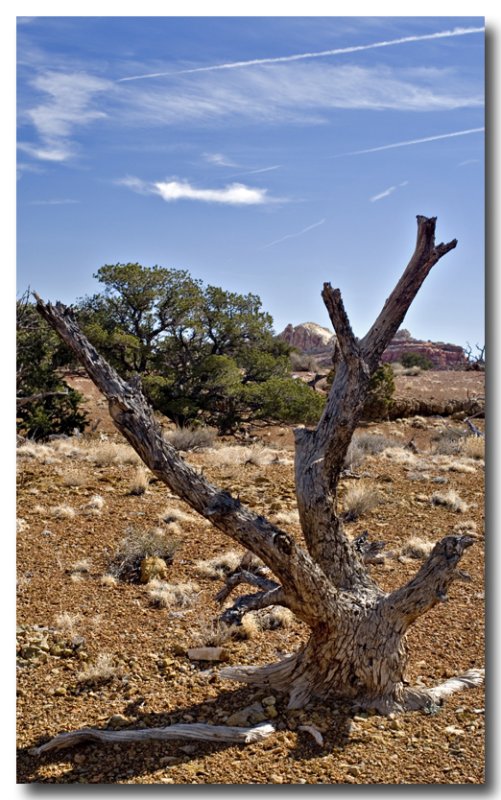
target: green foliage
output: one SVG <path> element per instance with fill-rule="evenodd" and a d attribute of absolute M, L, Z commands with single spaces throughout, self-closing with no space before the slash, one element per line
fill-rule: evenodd
<path fill-rule="evenodd" d="M 404 352 L 401 357 L 400 361 L 403 367 L 407 368 L 418 367 L 423 370 L 427 370 L 432 369 L 433 365 L 432 361 L 425 356 L 421 354 L 413 352 Z"/>
<path fill-rule="evenodd" d="M 395 388 L 394 375 L 393 370 L 390 364 L 381 364 L 374 372 L 369 382 L 368 393 L 363 407 L 362 418 L 367 421 L 383 419 L 387 417 L 388 411 L 391 404 Z M 331 369 L 327 376 L 327 384 L 330 388 L 333 382 L 335 374 L 335 370 Z"/>
<path fill-rule="evenodd" d="M 366 420 L 376 420 L 386 418 L 392 401 L 395 386 L 393 370 L 389 364 L 381 364 L 372 375 L 369 384 L 369 391 L 363 409 L 362 418 Z"/>
<path fill-rule="evenodd" d="M 104 286 L 104 292 L 79 301 L 78 317 L 84 331 L 99 351 L 126 377 L 137 372 L 142 375 L 144 389 L 153 405 L 181 427 L 202 423 L 211 425 L 226 433 L 233 431 L 243 422 L 252 419 L 271 419 L 297 422 L 316 421 L 322 399 L 307 386 L 300 386 L 290 379 L 290 346 L 273 336 L 271 316 L 262 310 L 260 298 L 252 294 L 242 295 L 196 281 L 185 271 L 160 267 L 146 268 L 138 264 L 117 264 L 103 266 L 95 276 Z"/>
<path fill-rule="evenodd" d="M 19 434 L 38 440 L 46 438 L 51 434 L 71 434 L 75 428 L 83 430 L 87 422 L 86 414 L 80 408 L 83 398 L 79 393 L 72 389 L 58 376 L 57 368 L 70 364 L 72 359 L 71 354 L 36 311 L 34 306 L 24 298 L 17 302 L 17 427 Z"/>
<path fill-rule="evenodd" d="M 245 388 L 245 400 L 256 419 L 280 420 L 284 422 L 296 424 L 317 424 L 325 404 L 325 396 L 316 392 L 299 379 L 273 377 L 262 383 L 248 384 Z"/>

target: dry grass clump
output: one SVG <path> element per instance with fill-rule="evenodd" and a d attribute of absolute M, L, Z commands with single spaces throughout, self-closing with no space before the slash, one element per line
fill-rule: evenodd
<path fill-rule="evenodd" d="M 146 491 L 149 485 L 149 481 L 148 472 L 145 467 L 141 465 L 137 469 L 134 476 L 131 481 L 129 487 L 129 495 L 139 496 L 145 494 Z"/>
<path fill-rule="evenodd" d="M 16 519 L 16 531 L 17 533 L 21 533 L 28 529 L 29 527 L 28 523 L 27 523 L 26 519 L 20 517 Z"/>
<path fill-rule="evenodd" d="M 433 437 L 434 452 L 438 455 L 458 455 L 462 450 L 465 440 L 465 436 L 463 432 L 452 428 L 446 428 L 439 431 L 436 436 Z"/>
<path fill-rule="evenodd" d="M 345 459 L 345 467 L 352 469 L 358 468 L 363 462 L 367 456 L 377 455 L 390 448 L 401 447 L 401 444 L 392 439 L 381 434 L 369 433 L 361 433 L 355 435 L 351 441 Z"/>
<path fill-rule="evenodd" d="M 451 463 L 447 468 L 448 471 L 453 472 L 465 474 L 473 474 L 477 471 L 476 467 L 464 460 L 459 460 Z"/>
<path fill-rule="evenodd" d="M 81 459 L 85 457 L 85 449 L 81 440 L 79 437 L 74 438 L 68 437 L 70 438 L 55 439 L 51 442 L 51 446 L 54 452 L 63 457 L 75 459 Z"/>
<path fill-rule="evenodd" d="M 170 525 L 173 523 L 186 523 L 193 522 L 198 515 L 189 514 L 173 506 L 170 506 L 163 509 L 163 511 L 159 514 L 158 519 L 165 524 Z"/>
<path fill-rule="evenodd" d="M 255 619 L 259 629 L 263 631 L 274 630 L 281 628 L 290 628 L 294 621 L 294 615 L 288 608 L 280 606 L 271 606 L 254 613 Z"/>
<path fill-rule="evenodd" d="M 118 579 L 139 582 L 141 563 L 144 558 L 154 556 L 161 558 L 168 564 L 172 562 L 174 555 L 180 544 L 180 540 L 171 536 L 170 532 L 162 528 L 157 527 L 146 530 L 140 530 L 130 527 L 127 531 L 126 535 L 120 542 L 109 568 L 109 572 Z"/>
<path fill-rule="evenodd" d="M 165 608 L 180 607 L 184 608 L 193 606 L 196 601 L 200 588 L 195 582 L 177 583 L 170 583 L 157 579 L 153 579 L 148 584 L 148 594 L 153 604 L 161 608 Z"/>
<path fill-rule="evenodd" d="M 214 580 L 224 580 L 230 574 L 236 570 L 240 564 L 243 556 L 235 550 L 230 550 L 206 560 L 198 560 L 195 564 L 195 568 L 198 574 L 202 577 Z"/>
<path fill-rule="evenodd" d="M 54 625 L 57 630 L 71 639 L 78 637 L 82 617 L 79 613 L 61 612 L 56 615 L 54 619 Z"/>
<path fill-rule="evenodd" d="M 216 463 L 226 466 L 244 464 L 249 464 L 257 466 L 265 466 L 274 463 L 279 463 L 283 464 L 292 463 L 292 460 L 279 451 L 259 445 L 242 446 L 236 445 L 234 446 L 225 446 L 213 449 L 211 452 Z"/>
<path fill-rule="evenodd" d="M 39 463 L 50 464 L 57 463 L 57 460 L 54 456 L 53 450 L 47 445 L 28 441 L 17 447 L 16 452 L 18 459 L 31 459 L 41 462 Z"/>
<path fill-rule="evenodd" d="M 112 587 L 116 585 L 117 584 L 117 580 L 115 576 L 110 573 L 106 573 L 101 576 L 99 581 L 101 585 L 105 586 L 106 587 Z"/>
<path fill-rule="evenodd" d="M 97 466 L 105 467 L 115 465 L 137 465 L 141 463 L 141 459 L 129 444 L 104 441 L 95 444 L 87 449 L 87 459 Z"/>
<path fill-rule="evenodd" d="M 343 501 L 344 510 L 343 517 L 346 522 L 354 521 L 364 514 L 371 510 L 379 503 L 381 499 L 379 493 L 375 490 L 366 486 L 361 482 L 355 486 L 350 487 L 345 494 Z"/>
<path fill-rule="evenodd" d="M 91 571 L 92 565 L 90 559 L 85 558 L 78 561 L 72 566 L 71 571 L 74 574 L 87 574 Z"/>
<path fill-rule="evenodd" d="M 462 534 L 468 534 L 468 533 L 472 534 L 476 533 L 477 527 L 476 522 L 472 520 L 465 520 L 456 524 L 453 529 L 455 533 Z"/>
<path fill-rule="evenodd" d="M 478 436 L 468 436 L 463 440 L 462 447 L 462 453 L 466 456 L 473 459 L 484 459 L 485 453 L 485 441 L 484 437 Z"/>
<path fill-rule="evenodd" d="M 383 451 L 384 457 L 399 465 L 412 468 L 415 470 L 424 469 L 425 465 L 420 460 L 412 451 L 400 445 Z"/>
<path fill-rule="evenodd" d="M 111 655 L 104 653 L 100 653 L 95 662 L 91 663 L 83 670 L 76 675 L 77 679 L 80 683 L 95 684 L 105 683 L 113 679 L 118 673 L 117 667 L 114 664 Z"/>
<path fill-rule="evenodd" d="M 86 485 L 87 480 L 84 474 L 77 472 L 71 471 L 63 474 L 61 481 L 64 486 L 70 488 L 77 488 Z"/>
<path fill-rule="evenodd" d="M 164 436 L 167 442 L 178 451 L 196 451 L 201 449 L 213 447 L 218 432 L 214 429 L 209 427 L 199 427 L 197 428 L 177 428 Z"/>
<path fill-rule="evenodd" d="M 297 509 L 291 509 L 287 511 L 280 511 L 273 514 L 273 518 L 276 524 L 285 525 L 300 525 L 299 513 Z"/>
<path fill-rule="evenodd" d="M 436 543 L 427 541 L 417 536 L 413 536 L 402 547 L 400 552 L 402 556 L 417 559 L 425 559 L 431 552 Z"/>
<path fill-rule="evenodd" d="M 434 493 L 431 498 L 432 505 L 437 505 L 445 507 L 457 513 L 463 513 L 469 508 L 466 502 L 460 498 L 459 494 L 455 490 L 451 489 L 446 493 Z"/>
<path fill-rule="evenodd" d="M 74 508 L 66 504 L 60 504 L 62 505 L 51 507 L 50 512 L 53 517 L 63 519 L 63 518 L 68 519 L 76 517 L 76 512 Z"/>
<path fill-rule="evenodd" d="M 89 501 L 82 506 L 82 511 L 87 514 L 100 514 L 105 504 L 104 498 L 100 495 L 96 494 L 91 497 Z"/>

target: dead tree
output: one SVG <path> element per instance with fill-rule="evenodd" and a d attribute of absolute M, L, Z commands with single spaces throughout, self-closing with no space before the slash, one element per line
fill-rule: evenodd
<path fill-rule="evenodd" d="M 289 693 L 289 708 L 300 708 L 314 698 L 344 698 L 363 708 L 373 708 L 381 713 L 421 708 L 436 704 L 453 691 L 482 683 L 482 670 L 472 670 L 432 688 L 410 687 L 405 680 L 407 658 L 406 633 L 412 623 L 438 603 L 446 601 L 449 584 L 461 575 L 456 568 L 465 550 L 475 542 L 471 536 L 448 535 L 438 542 L 413 579 L 393 592 L 385 593 L 369 574 L 362 550 L 344 533 L 342 517 L 337 508 L 337 489 L 346 452 L 362 411 L 370 380 L 386 347 L 400 327 L 408 309 L 431 268 L 458 243 L 435 244 L 436 218 L 417 217 L 417 245 L 408 265 L 368 333 L 361 339 L 355 338 L 339 291 L 326 282 L 322 294 L 339 343 L 339 361 L 325 408 L 316 429 L 296 429 L 295 473 L 297 501 L 306 548 L 300 547 L 288 533 L 242 505 L 240 501 L 215 486 L 188 465 L 165 440 L 142 393 L 138 378 L 124 382 L 83 336 L 71 312 L 58 302 L 54 307 L 36 296 L 38 310 L 84 365 L 91 379 L 107 398 L 113 422 L 157 478 L 225 534 L 262 559 L 274 575 L 275 581 L 257 581 L 248 572 L 241 581 L 256 584 L 260 590 L 242 597 L 232 606 L 236 615 L 277 604 L 290 608 L 310 629 L 309 639 L 296 654 L 270 666 L 227 667 L 220 672 L 224 677 Z"/>

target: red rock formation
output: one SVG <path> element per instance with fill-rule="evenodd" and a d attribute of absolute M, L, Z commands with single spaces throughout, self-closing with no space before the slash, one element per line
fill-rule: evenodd
<path fill-rule="evenodd" d="M 405 353 L 414 353 L 424 357 L 430 361 L 434 369 L 465 369 L 468 363 L 464 350 L 460 346 L 441 342 L 436 343 L 413 339 L 407 331 L 399 331 L 383 354 L 382 360 L 387 363 L 398 362 Z M 329 365 L 332 355 L 335 338 L 331 331 L 315 323 L 308 322 L 294 326 L 290 323 L 278 337 L 283 339 L 303 353 L 318 356 L 318 366 Z"/>
<path fill-rule="evenodd" d="M 407 340 L 394 339 L 382 355 L 382 362 L 389 363 L 401 361 L 402 357 L 406 354 L 415 354 L 423 357 L 430 361 L 434 369 L 464 369 L 467 364 L 467 359 L 463 350 L 460 346 L 441 342 L 435 343 L 428 341 L 422 341 L 413 339 Z"/>
<path fill-rule="evenodd" d="M 335 337 L 331 331 L 315 323 L 307 322 L 294 326 L 289 323 L 282 333 L 278 334 L 278 338 L 281 338 L 300 351 L 309 354 L 332 352 Z"/>

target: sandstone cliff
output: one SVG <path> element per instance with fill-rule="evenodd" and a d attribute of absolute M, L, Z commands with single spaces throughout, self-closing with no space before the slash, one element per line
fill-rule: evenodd
<path fill-rule="evenodd" d="M 415 353 L 428 359 L 432 364 L 434 369 L 464 369 L 468 362 L 463 349 L 457 345 L 447 343 L 416 340 L 406 331 L 399 331 L 383 354 L 382 361 L 389 363 L 399 361 L 405 353 Z M 331 331 L 315 323 L 307 322 L 294 326 L 290 323 L 279 336 L 301 352 L 318 357 L 318 365 L 323 366 L 330 363 L 334 345 L 335 337 Z"/>

